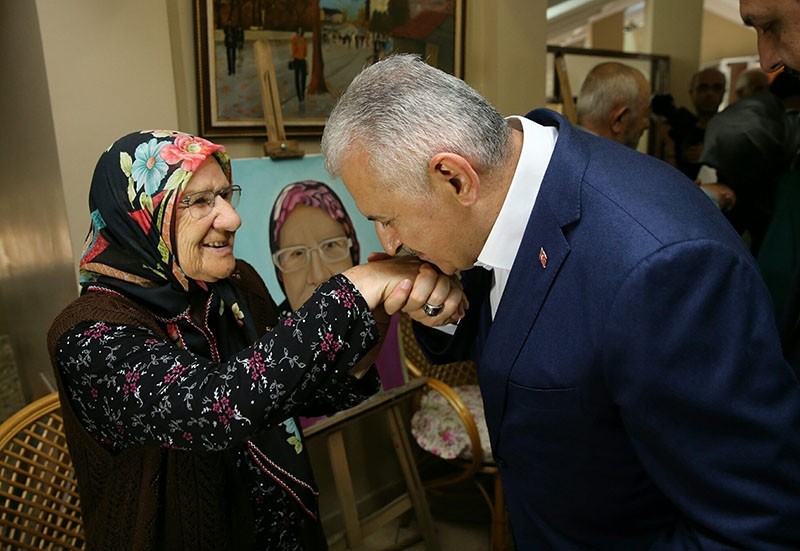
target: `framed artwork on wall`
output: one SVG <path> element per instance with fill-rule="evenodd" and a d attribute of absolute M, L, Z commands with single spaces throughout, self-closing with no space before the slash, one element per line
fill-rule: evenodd
<path fill-rule="evenodd" d="M 361 69 L 393 52 L 418 53 L 432 65 L 463 78 L 464 21 L 465 0 L 194 0 L 198 103 L 200 134 L 207 137 L 245 136 L 264 137 L 266 130 L 253 46 L 256 40 L 269 41 L 285 129 L 288 137 L 319 136 L 336 99 Z"/>

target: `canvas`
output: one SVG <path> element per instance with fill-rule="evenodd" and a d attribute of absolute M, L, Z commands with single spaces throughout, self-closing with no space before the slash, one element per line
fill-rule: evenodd
<path fill-rule="evenodd" d="M 360 246 L 360 261 L 365 263 L 369 252 L 383 252 L 372 222 L 359 213 L 354 201 L 341 180 L 331 178 L 325 169 L 321 155 L 308 155 L 302 158 L 275 161 L 267 158 L 233 159 L 232 164 L 233 182 L 242 187 L 242 198 L 237 209 L 242 219 L 242 225 L 236 235 L 234 255 L 253 265 L 264 280 L 276 303 L 280 303 L 286 298 L 277 280 L 269 246 L 269 219 L 276 199 L 287 184 L 305 180 L 313 180 L 325 183 L 338 195 L 353 223 Z M 404 378 L 400 364 L 396 335 L 396 321 L 394 318 L 377 363 L 383 388 L 388 389 L 403 384 Z"/>

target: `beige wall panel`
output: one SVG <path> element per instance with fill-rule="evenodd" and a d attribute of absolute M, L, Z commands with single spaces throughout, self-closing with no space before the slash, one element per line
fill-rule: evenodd
<path fill-rule="evenodd" d="M 65 193 L 73 256 L 77 263 L 88 226 L 87 193 L 97 156 L 115 139 L 125 133 L 141 129 L 174 128 L 178 125 L 174 72 L 165 0 L 114 1 L 90 0 L 36 0 L 60 165 Z"/>
<path fill-rule="evenodd" d="M 0 182 L 3 192 L 0 206 L 0 334 L 7 334 L 13 347 L 15 360 L 26 401 L 39 397 L 49 391 L 39 375 L 52 373 L 44 336 L 55 314 L 75 295 L 75 282 L 58 153 L 36 6 L 33 2 L 13 2 L 0 2 L 0 21 L 8 22 L 0 36 L 0 72 L 3 76 L 0 88 L 0 118 L 3 130 L 0 134 Z M 10 381 L 0 379 L 0 385 Z"/>
<path fill-rule="evenodd" d="M 704 12 L 700 54 L 700 65 L 704 65 L 718 60 L 722 58 L 752 56 L 757 56 L 758 54 L 755 30 L 740 23 L 734 23 L 707 10 Z"/>

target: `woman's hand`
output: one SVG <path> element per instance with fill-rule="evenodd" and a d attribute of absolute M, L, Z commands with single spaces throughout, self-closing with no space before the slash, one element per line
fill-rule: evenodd
<path fill-rule="evenodd" d="M 428 326 L 444 325 L 458 321 L 462 318 L 468 305 L 458 277 L 441 274 L 431 265 L 411 256 L 390 257 L 384 254 L 377 253 L 369 256 L 369 263 L 353 267 L 344 272 L 364 296 L 373 311 L 382 304 L 386 313 L 390 315 L 401 310 L 408 313 L 412 318 Z M 427 304 L 431 306 L 443 306 L 434 316 L 427 313 L 423 308 Z"/>
<path fill-rule="evenodd" d="M 460 281 L 457 276 L 448 276 L 441 273 L 431 264 L 423 263 L 420 267 L 417 275 L 409 292 L 405 295 L 402 289 L 394 288 L 383 304 L 387 313 L 392 314 L 401 310 L 407 313 L 415 320 L 427 326 L 433 326 L 444 325 L 457 322 L 463 317 L 468 306 Z"/>

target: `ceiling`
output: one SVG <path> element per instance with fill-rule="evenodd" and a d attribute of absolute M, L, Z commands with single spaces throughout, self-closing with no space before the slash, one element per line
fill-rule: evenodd
<path fill-rule="evenodd" d="M 625 12 L 626 24 L 630 21 L 633 25 L 642 24 L 646 0 L 548 0 L 547 18 L 548 22 L 548 44 L 568 45 L 586 34 L 588 24 L 594 19 L 607 16 L 621 11 Z M 705 9 L 734 22 L 740 23 L 738 0 L 703 0 Z"/>

